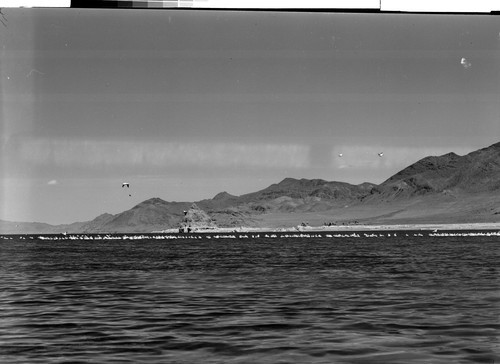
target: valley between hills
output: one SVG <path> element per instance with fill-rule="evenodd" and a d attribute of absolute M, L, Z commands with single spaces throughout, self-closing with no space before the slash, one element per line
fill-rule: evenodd
<path fill-rule="evenodd" d="M 169 202 L 155 197 L 142 202 L 130 209 L 117 214 L 103 214 L 90 221 L 61 225 L 0 221 L 0 233 L 6 234 L 29 233 L 145 233 L 155 231 L 164 231 L 181 227 L 193 229 L 217 228 L 234 229 L 246 228 L 263 229 L 285 229 L 298 226 L 367 227 L 380 225 L 451 224 L 491 224 L 500 226 L 500 142 L 462 156 L 452 153 L 439 156 L 430 156 L 420 160 L 397 173 L 378 185 L 366 182 L 358 185 L 318 179 L 299 179 L 287 178 L 260 191 L 237 196 L 222 192 L 210 199 L 192 202 Z"/>

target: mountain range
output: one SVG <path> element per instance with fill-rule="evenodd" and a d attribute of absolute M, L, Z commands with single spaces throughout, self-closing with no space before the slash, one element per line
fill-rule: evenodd
<path fill-rule="evenodd" d="M 238 196 L 223 191 L 210 199 L 196 201 L 196 208 L 207 213 L 213 223 L 220 227 L 289 227 L 304 223 L 312 225 L 361 223 L 366 224 L 500 222 L 500 142 L 462 156 L 453 153 L 426 157 L 407 167 L 378 185 L 366 182 L 358 185 L 319 179 L 301 179 L 287 178 L 262 190 Z M 180 227 L 188 213 L 195 214 L 191 209 L 193 202 L 168 202 L 158 198 L 151 198 L 126 211 L 116 214 L 102 214 L 91 221 L 57 226 L 40 223 L 20 223 L 0 221 L 0 233 L 57 233 L 66 231 L 76 233 L 125 232 L 146 232 Z"/>

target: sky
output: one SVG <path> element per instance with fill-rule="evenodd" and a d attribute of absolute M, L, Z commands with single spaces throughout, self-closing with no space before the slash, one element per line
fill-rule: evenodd
<path fill-rule="evenodd" d="M 168 201 L 195 201 L 212 197 L 223 191 L 236 195 L 257 191 L 288 177 L 359 183 L 379 183 L 423 157 L 453 152 L 462 155 L 500 141 L 500 18 L 486 15 L 367 14 L 180 10 L 4 9 L 5 25 L 0 24 L 0 119 L 0 220 L 33 221 L 56 224 L 90 220 L 103 213 L 120 213 L 149 198 L 158 197 Z M 121 188 L 123 182 L 130 182 L 130 188 Z"/>

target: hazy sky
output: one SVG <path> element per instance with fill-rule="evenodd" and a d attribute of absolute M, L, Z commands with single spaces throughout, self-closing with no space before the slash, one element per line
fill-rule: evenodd
<path fill-rule="evenodd" d="M 7 26 L 0 25 L 1 49 L 1 97 L 0 220 L 60 223 L 89 220 L 104 212 L 119 213 L 152 196 L 169 201 L 192 201 L 212 197 L 222 190 L 237 195 L 255 191 L 288 177 L 313 178 L 357 183 L 368 182 L 379 183 L 422 157 L 450 152 L 464 154 L 500 141 L 500 19 L 494 16 L 354 14 L 146 10 L 4 9 Z M 121 182 L 130 182 L 130 190 L 122 189 Z"/>

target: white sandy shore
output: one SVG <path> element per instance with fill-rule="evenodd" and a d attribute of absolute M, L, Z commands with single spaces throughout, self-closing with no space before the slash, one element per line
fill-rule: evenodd
<path fill-rule="evenodd" d="M 317 226 L 302 226 L 282 228 L 268 228 L 264 227 L 258 228 L 245 227 L 231 228 L 213 228 L 209 229 L 197 228 L 192 229 L 191 232 L 204 233 L 258 232 L 295 232 L 299 231 L 308 232 L 314 232 L 357 231 L 383 231 L 406 230 L 428 230 L 432 231 L 437 230 L 500 230 L 500 223 L 463 223 L 461 224 L 411 224 L 389 225 L 365 225 L 361 224 L 349 225 Z M 154 233 L 177 233 L 179 229 L 168 229 L 160 231 L 154 231 Z"/>

